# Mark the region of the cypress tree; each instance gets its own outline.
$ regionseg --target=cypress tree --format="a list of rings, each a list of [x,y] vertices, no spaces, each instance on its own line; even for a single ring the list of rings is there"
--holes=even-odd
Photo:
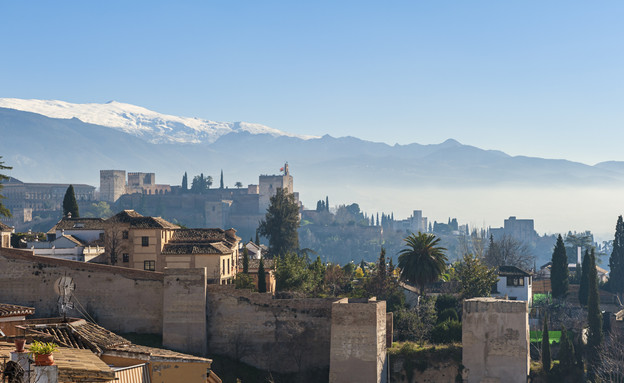
[[[259,246],[260,246],[259,236],[259,232],[260,231],[256,230],[255,237],[255,241],[254,243]]]
[[[249,262],[249,257],[248,250],[245,246],[243,252],[243,272],[244,274],[248,274]]]
[[[547,316],[544,316],[544,321],[542,339],[542,368],[544,372],[549,373],[551,366],[551,359],[550,344],[549,340],[548,323],[547,325],[548,320]]]
[[[553,251],[552,260],[552,266],[550,278],[551,279],[552,293],[553,298],[565,298],[568,290],[569,278],[569,274],[565,246],[561,235],[559,235]]]
[[[615,235],[613,243],[613,250],[609,260],[610,273],[609,286],[612,292],[621,295],[624,291],[624,224],[622,216],[621,214],[617,219]]]
[[[182,179],[182,191],[187,191],[188,189],[188,179],[187,172],[185,172]]]
[[[566,371],[574,367],[575,363],[575,355],[574,347],[571,340],[568,336],[565,326],[562,326],[561,330],[562,334],[560,342],[560,349],[558,357],[562,371]]]
[[[326,211],[329,212],[329,203],[328,196],[326,196],[325,205]]]
[[[258,271],[258,292],[263,293],[267,292],[266,287],[266,279],[263,261],[262,255],[259,262]]]
[[[221,170],[220,181],[220,189],[223,189],[224,187],[223,172],[223,170]]]
[[[586,249],[583,259],[583,263],[581,271],[581,276],[579,290],[579,301],[582,306],[587,306],[588,301],[589,287],[589,277],[590,265],[591,259],[588,250]]]
[[[74,191],[73,185],[70,185],[67,190],[64,197],[63,204],[63,215],[68,217],[68,213],[71,213],[72,218],[79,218],[79,210]]]
[[[602,315],[600,309],[600,302],[599,297],[597,272],[595,262],[595,256],[594,249],[592,249],[590,255],[590,261],[588,273],[589,275],[589,289],[587,309],[588,311],[588,337],[587,339],[588,353],[587,359],[588,363],[588,375],[593,382],[596,367],[600,362],[598,356],[598,349],[603,340],[602,327]]]

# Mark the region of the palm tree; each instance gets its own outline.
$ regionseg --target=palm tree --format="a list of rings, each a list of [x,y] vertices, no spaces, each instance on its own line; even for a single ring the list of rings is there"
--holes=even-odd
[[[401,269],[400,278],[405,281],[418,285],[421,294],[424,294],[425,286],[430,283],[435,282],[446,269],[447,258],[445,254],[446,249],[438,245],[441,239],[432,234],[423,233],[419,232],[417,235],[413,233],[404,239],[406,243],[406,247],[399,252],[398,263],[398,267]]]

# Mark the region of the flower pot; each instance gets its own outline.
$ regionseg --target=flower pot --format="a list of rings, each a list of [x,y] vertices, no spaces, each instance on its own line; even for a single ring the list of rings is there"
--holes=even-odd
[[[15,339],[14,342],[16,349],[15,351],[18,352],[25,352],[25,348],[24,348],[26,339],[21,338],[17,338],[19,339]]]
[[[49,366],[54,364],[54,362],[52,354],[39,354],[35,355],[35,365],[40,366]]]

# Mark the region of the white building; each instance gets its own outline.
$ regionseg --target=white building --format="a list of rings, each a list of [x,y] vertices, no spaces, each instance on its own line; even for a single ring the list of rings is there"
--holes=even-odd
[[[532,278],[530,274],[515,266],[500,266],[498,271],[499,279],[497,283],[497,291],[493,295],[502,297],[507,296],[509,300],[517,300],[528,301],[530,307],[532,300]]]

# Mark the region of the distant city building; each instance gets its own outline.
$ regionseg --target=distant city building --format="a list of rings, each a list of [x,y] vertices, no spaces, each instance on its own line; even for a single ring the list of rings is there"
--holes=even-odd
[[[509,219],[504,219],[504,227],[500,228],[490,228],[489,230],[494,239],[499,239],[506,235],[522,242],[529,243],[535,241],[538,236],[534,228],[534,219],[518,219],[514,216],[510,216]]]
[[[116,202],[121,195],[125,194],[126,190],[126,174],[125,170],[100,170],[100,200],[112,203]]]
[[[294,193],[293,178],[290,174],[288,163],[286,163],[282,169],[283,174],[277,175],[260,175],[259,180],[259,192],[260,196],[258,213],[265,213],[270,204],[270,198],[274,196],[278,189],[283,189],[289,193]],[[297,201],[298,201],[298,194],[294,194]]]

